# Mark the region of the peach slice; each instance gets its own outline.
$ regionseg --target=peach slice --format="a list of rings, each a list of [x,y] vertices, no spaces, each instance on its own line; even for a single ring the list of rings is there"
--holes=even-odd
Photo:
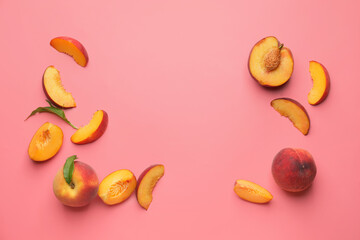
[[[55,38],[51,40],[50,45],[56,49],[57,51],[70,55],[80,66],[85,67],[87,64],[89,60],[87,52],[84,46],[77,40],[70,37],[61,36]]]
[[[327,69],[321,64],[315,61],[311,61],[310,60],[309,69],[313,83],[313,86],[308,95],[308,101],[311,105],[315,105],[319,104],[325,100],[329,92],[330,88],[330,78]]]
[[[60,78],[60,74],[58,70],[53,66],[48,66],[50,67],[47,67],[43,75],[43,88],[47,98],[57,106],[63,108],[71,108],[76,107],[76,104],[74,99],[70,92],[66,92],[66,91],[63,86]]]
[[[124,170],[119,170],[112,173],[105,177],[100,184],[98,192],[98,195],[102,200],[105,204],[112,205],[120,203],[126,200],[134,191],[136,187],[137,182],[135,177],[133,173],[129,170],[123,169]]]
[[[162,177],[164,174],[164,166],[160,164],[159,165],[155,165],[151,166],[145,170],[144,171],[139,178],[136,195],[137,195],[137,199],[140,206],[147,210],[149,207],[151,203],[153,198],[152,194],[153,190],[157,183]]]
[[[306,110],[305,109],[300,103],[292,99],[288,98],[279,98],[271,101],[271,106],[278,112],[283,116],[287,117],[299,131],[306,135],[308,134],[310,126],[310,120]]]
[[[272,194],[264,188],[252,182],[245,180],[237,180],[235,183],[234,190],[237,195],[241,198],[247,201],[255,203],[266,203],[272,200],[273,198]]]
[[[48,122],[46,122],[37,130],[32,139],[29,145],[28,152],[30,159],[37,161],[44,161],[48,160],[54,156],[60,149],[62,145],[63,141],[63,133],[60,127]]]
[[[93,142],[99,138],[103,135],[107,127],[108,123],[108,114],[103,110],[99,110],[94,113],[94,114],[92,118],[88,124],[78,129],[71,137],[71,141],[76,144],[84,144]]]
[[[252,77],[261,85],[267,87],[275,87],[280,86],[286,83],[290,78],[293,72],[294,62],[291,51],[287,48],[280,44],[276,37],[270,36],[263,39],[256,43],[252,49],[249,57],[248,64],[249,71]]]

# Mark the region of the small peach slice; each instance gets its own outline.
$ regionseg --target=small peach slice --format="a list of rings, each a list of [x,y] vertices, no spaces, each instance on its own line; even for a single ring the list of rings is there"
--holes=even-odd
[[[29,145],[28,152],[30,159],[37,161],[44,161],[48,160],[54,156],[58,152],[62,145],[63,139],[63,133],[60,127],[57,126],[48,122],[44,123],[36,132],[33,137]]]
[[[76,107],[76,104],[74,99],[71,93],[67,92],[64,88],[62,84],[60,76],[60,72],[53,66],[48,66],[50,67],[47,67],[43,75],[43,87],[45,94],[49,100],[55,104],[57,106],[63,108],[71,108]]]
[[[71,141],[76,144],[84,144],[93,142],[99,138],[103,135],[107,127],[108,123],[108,114],[103,110],[99,110],[94,113],[94,114],[90,122],[86,125],[77,130],[71,137]]]
[[[119,170],[112,173],[105,177],[102,181],[99,186],[98,195],[106,205],[112,205],[120,203],[126,200],[134,191],[136,187],[137,182],[135,177],[131,171],[124,169],[123,170]]]
[[[255,44],[250,53],[248,64],[249,71],[252,77],[261,85],[265,87],[277,87],[282,85],[286,83],[290,78],[293,72],[294,62],[292,54],[290,50],[279,43],[278,39],[272,36],[270,36],[262,39]]]
[[[162,165],[153,165],[148,168],[143,172],[139,178],[136,195],[137,195],[137,199],[140,206],[147,210],[149,207],[151,203],[153,198],[152,194],[153,190],[157,183],[162,177],[164,174],[164,166]]]
[[[70,55],[80,66],[85,67],[87,64],[89,60],[87,52],[84,46],[78,41],[77,40],[70,37],[60,36],[62,37],[57,37],[51,40],[50,45],[56,49],[57,51]]]
[[[237,180],[235,183],[234,190],[237,195],[241,198],[247,201],[255,203],[266,203],[272,200],[273,198],[272,194],[264,188],[252,182],[245,180]]]
[[[299,131],[306,135],[308,134],[310,126],[310,120],[306,110],[305,109],[300,103],[292,99],[288,98],[279,98],[271,101],[271,106],[278,112],[283,116],[287,117]]]
[[[309,69],[313,83],[313,86],[308,95],[308,101],[311,105],[315,105],[319,104],[325,100],[329,92],[330,88],[330,78],[327,69],[321,64],[315,61],[311,61],[310,60]]]

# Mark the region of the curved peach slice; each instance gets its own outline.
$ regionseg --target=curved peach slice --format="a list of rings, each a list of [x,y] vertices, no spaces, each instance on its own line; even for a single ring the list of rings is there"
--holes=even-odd
[[[70,55],[80,66],[85,67],[87,64],[89,60],[87,52],[84,46],[78,41],[77,40],[70,37],[60,36],[62,37],[57,37],[51,40],[50,45],[56,49],[57,51]]]
[[[44,123],[36,132],[33,137],[29,145],[28,152],[30,159],[37,161],[45,161],[53,157],[59,150],[62,145],[63,139],[63,133],[61,129],[57,126],[48,122]]]
[[[152,195],[153,190],[157,183],[164,174],[164,166],[162,165],[153,165],[155,166],[151,166],[144,171],[141,175],[138,182],[137,191],[136,193],[138,202],[143,208],[147,210],[149,207],[151,203],[153,198]]]
[[[244,180],[237,180],[235,183],[234,190],[237,195],[241,198],[247,201],[255,203],[266,203],[272,200],[273,198],[272,194],[264,188],[252,182]]]
[[[305,135],[307,135],[310,127],[310,120],[306,110],[305,109],[300,103],[292,99],[288,98],[279,98],[271,101],[271,106],[278,112],[283,116],[287,117],[299,131],[300,131]]]
[[[308,101],[311,105],[315,105],[319,104],[325,100],[329,92],[330,88],[330,78],[327,69],[321,64],[315,61],[310,61],[310,64],[309,69],[313,83],[313,86],[308,95]]]
[[[275,87],[280,86],[286,83],[290,78],[292,74],[294,65],[294,61],[290,49],[283,47],[283,44],[280,44],[276,37],[270,36],[263,39],[256,43],[252,49],[249,57],[248,64],[249,71],[251,75],[257,82],[263,86],[270,87]]]
[[[56,106],[64,108],[71,108],[76,107],[76,104],[74,99],[70,92],[66,92],[66,91],[63,86],[60,78],[60,74],[58,70],[53,66],[48,66],[50,67],[47,67],[43,75],[43,88],[46,95],[48,99],[52,101]]]
[[[112,173],[105,177],[102,181],[99,186],[98,195],[102,200],[105,204],[112,205],[120,203],[126,200],[134,191],[136,187],[137,182],[135,177],[131,171],[124,169],[123,170],[119,170]]]
[[[99,110],[94,113],[94,114],[90,122],[86,125],[78,129],[71,137],[71,141],[76,144],[83,144],[90,143],[96,140],[101,137],[104,133],[107,127],[108,123],[108,117],[107,113],[103,110]]]

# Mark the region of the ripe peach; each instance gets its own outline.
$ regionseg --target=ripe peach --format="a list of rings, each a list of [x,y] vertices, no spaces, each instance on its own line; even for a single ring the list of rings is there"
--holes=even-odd
[[[88,54],[85,48],[79,41],[75,39],[70,37],[61,36],[55,38],[51,40],[50,45],[56,49],[58,51],[69,55],[73,57],[73,58],[80,66],[85,67],[87,64],[89,60]]]
[[[315,163],[310,153],[303,149],[289,148],[285,148],[280,151],[275,157],[272,164],[272,174],[277,184],[284,190],[291,192],[298,192],[302,191],[306,189],[311,185],[315,178],[317,171]]]
[[[63,167],[59,170],[54,179],[53,184],[53,191],[57,199],[65,205],[72,207],[80,207],[84,206],[88,204],[96,197],[98,189],[99,183],[98,177],[93,169],[87,164],[79,161],[74,161],[74,169],[70,185],[66,182],[63,171]]]

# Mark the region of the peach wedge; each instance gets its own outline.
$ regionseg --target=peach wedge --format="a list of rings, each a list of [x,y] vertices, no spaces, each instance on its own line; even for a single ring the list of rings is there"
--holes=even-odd
[[[48,66],[50,67],[47,67],[43,75],[43,81],[42,81],[45,94],[49,100],[57,106],[63,108],[71,108],[76,107],[76,104],[74,99],[71,93],[67,92],[64,88],[62,84],[60,76],[60,72],[53,66]]]
[[[252,182],[245,180],[237,180],[235,183],[234,190],[237,195],[241,198],[247,201],[255,203],[266,203],[272,200],[274,198],[273,197],[269,191],[268,191],[264,188]]]
[[[60,149],[62,145],[63,141],[63,133],[60,127],[57,126],[48,122],[44,123],[36,132],[33,137],[29,145],[28,152],[30,159],[34,160],[39,162],[48,160],[54,156]]]
[[[102,200],[105,204],[110,205],[118,204],[124,201],[129,198],[134,191],[136,187],[137,183],[136,179],[133,173],[129,170],[123,169],[124,170],[119,170],[112,173],[105,177],[100,184],[98,192],[98,195]]]
[[[312,89],[310,91],[308,95],[308,100],[309,104],[314,105],[315,105],[319,104],[325,100],[328,95],[330,88],[330,78],[327,69],[321,64],[315,61],[310,61],[309,65],[309,69],[313,83]]]
[[[51,40],[50,45],[58,51],[62,53],[64,53],[71,56],[75,61],[77,63],[81,66],[84,67],[86,66],[89,60],[89,58],[87,52],[85,48],[79,41],[75,39],[70,37],[61,36],[55,38]]]
[[[279,98],[271,101],[271,106],[278,112],[283,116],[287,117],[299,131],[306,135],[308,134],[310,127],[310,120],[306,110],[305,109],[300,103],[295,100],[288,98]]]
[[[71,141],[76,144],[84,144],[93,142],[102,136],[107,128],[108,122],[108,117],[107,113],[103,110],[99,110],[94,113],[94,114],[90,122],[86,125],[78,129],[71,137]]]
[[[275,87],[280,86],[286,83],[290,78],[293,72],[294,62],[291,51],[287,48],[280,44],[276,37],[270,36],[263,39],[256,43],[252,49],[248,61],[248,65],[249,71],[252,77],[261,85],[267,87]]]
[[[148,168],[143,172],[139,178],[136,194],[138,202],[140,206],[147,210],[152,202],[153,196],[152,197],[153,190],[157,183],[162,177],[164,174],[164,166],[162,165],[153,165]]]

